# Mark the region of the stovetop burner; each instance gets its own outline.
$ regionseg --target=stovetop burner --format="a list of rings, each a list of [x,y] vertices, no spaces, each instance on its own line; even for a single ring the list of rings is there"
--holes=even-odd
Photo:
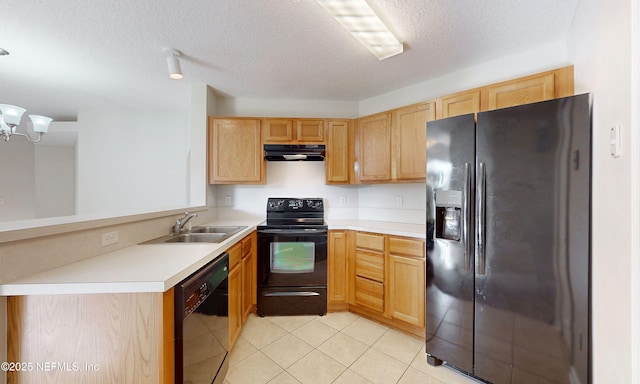
[[[300,229],[303,227],[310,227],[317,228],[322,226],[326,227],[324,220],[324,206],[322,198],[268,198],[266,210],[266,222],[262,223],[259,227],[266,228],[291,228]]]

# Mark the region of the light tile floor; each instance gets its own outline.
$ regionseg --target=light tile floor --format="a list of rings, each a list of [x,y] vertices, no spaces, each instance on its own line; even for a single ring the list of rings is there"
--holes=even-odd
[[[348,312],[339,312],[320,316],[306,316],[260,317],[253,315],[248,319],[230,355],[230,365],[225,384],[420,384],[474,384],[479,383],[447,367],[432,367],[427,364],[423,340],[403,333]]]

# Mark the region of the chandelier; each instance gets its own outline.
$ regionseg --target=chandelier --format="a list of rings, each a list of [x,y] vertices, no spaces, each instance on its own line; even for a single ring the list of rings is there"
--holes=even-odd
[[[52,119],[44,116],[36,115],[29,115],[35,132],[37,136],[33,138],[27,133],[16,132],[16,128],[20,123],[22,116],[26,110],[26,109],[16,106],[4,104],[0,104],[0,135],[5,142],[9,141],[10,137],[14,135],[26,137],[30,141],[36,143],[40,141],[42,137],[47,131],[50,123]]]

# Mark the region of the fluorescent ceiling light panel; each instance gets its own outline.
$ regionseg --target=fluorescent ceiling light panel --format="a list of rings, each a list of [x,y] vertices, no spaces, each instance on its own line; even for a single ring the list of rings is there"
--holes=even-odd
[[[367,3],[365,0],[317,0],[318,3],[363,45],[379,59],[381,60],[403,52],[403,46],[393,34],[388,29]]]

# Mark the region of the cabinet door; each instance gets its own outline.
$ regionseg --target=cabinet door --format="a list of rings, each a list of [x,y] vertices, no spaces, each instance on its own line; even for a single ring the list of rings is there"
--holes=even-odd
[[[256,234],[254,231],[252,234],[247,236],[241,241],[243,258],[242,259],[242,323],[244,323],[249,315],[253,310],[256,303],[257,288],[256,265]]]
[[[328,136],[326,148],[325,170],[326,184],[333,184],[350,183],[351,159],[351,150],[349,137],[350,135],[349,121],[328,121]]]
[[[388,282],[389,290],[388,304],[391,317],[420,327],[425,327],[425,260],[421,259],[390,255],[389,260],[389,273],[390,277]]]
[[[443,118],[472,113],[476,113],[480,111],[480,90],[473,90],[442,97],[440,99],[440,104],[441,112],[439,118]]]
[[[228,277],[228,291],[229,309],[228,313],[229,317],[229,349],[230,351],[240,333],[242,324],[242,276],[241,272],[242,268],[240,265],[230,270]]]
[[[294,137],[293,120],[289,119],[263,119],[264,129],[264,143],[289,143],[293,141]]]
[[[398,109],[393,112],[394,154],[395,165],[394,167],[396,180],[400,180],[421,181],[426,180],[426,123],[435,119],[435,102],[429,102],[405,108]]]
[[[324,121],[316,119],[317,120],[311,120],[301,119],[296,121],[296,136],[295,140],[299,142],[318,143],[324,142]]]
[[[242,259],[242,293],[241,297],[242,307],[242,325],[245,322],[247,317],[252,310],[251,295],[253,284],[252,262],[252,258],[249,254]]]
[[[209,183],[214,184],[240,184],[244,183],[251,184],[264,183],[264,163],[262,152],[260,121],[256,119],[215,119],[211,118],[209,129]]]
[[[328,257],[328,303],[346,303],[348,299],[348,292],[347,257],[348,247],[346,231],[330,231],[328,240],[329,244]]]
[[[491,110],[542,101],[549,100],[554,98],[554,74],[550,73],[542,76],[529,77],[522,79],[487,87],[488,109]]]
[[[358,119],[358,124],[359,154],[358,158],[359,168],[359,179],[363,182],[374,182],[387,181],[391,180],[391,126],[390,122],[391,118],[390,113],[382,113]]]

